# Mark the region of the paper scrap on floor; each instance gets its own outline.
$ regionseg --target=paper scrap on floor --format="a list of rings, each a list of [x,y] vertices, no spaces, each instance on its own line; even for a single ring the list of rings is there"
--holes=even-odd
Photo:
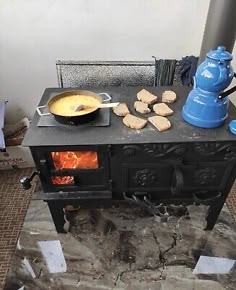
[[[22,250],[22,248],[20,242],[20,237],[17,242],[17,248],[18,250]]]
[[[236,260],[228,259],[226,258],[216,257],[200,256],[199,260],[198,261],[194,270],[193,269],[193,274],[224,274],[229,273],[235,264]]]
[[[45,260],[49,271],[51,273],[57,273],[66,272],[67,268],[66,262],[64,256],[62,249],[61,244],[59,240],[53,240],[49,241],[39,241],[38,244]]]
[[[33,279],[37,278],[36,277],[35,273],[32,267],[31,266],[31,265],[27,258],[24,258],[23,261],[23,263],[28,272],[30,273]]]

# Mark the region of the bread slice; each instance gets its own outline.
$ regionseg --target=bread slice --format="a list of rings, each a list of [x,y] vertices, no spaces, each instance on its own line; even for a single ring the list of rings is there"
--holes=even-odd
[[[153,117],[149,117],[148,120],[151,124],[155,126],[158,130],[162,132],[163,131],[167,130],[171,127],[171,123],[170,122],[167,118],[160,116],[151,116]]]
[[[137,93],[137,96],[138,100],[143,102],[147,104],[152,104],[156,102],[157,98],[158,97],[148,91],[144,89],[141,90],[141,91]]]
[[[136,116],[129,114],[127,114],[123,119],[123,123],[128,127],[134,129],[141,129],[146,126],[146,125],[148,121],[144,119],[136,117]]]
[[[153,107],[154,112],[158,115],[163,116],[168,116],[173,114],[173,110],[168,107],[169,106],[164,103],[157,103],[159,104],[155,104]]]
[[[118,116],[125,116],[130,113],[130,112],[127,105],[125,104],[127,103],[120,103],[119,105],[113,108],[113,112]]]
[[[137,101],[134,103],[134,107],[137,112],[144,114],[152,112],[151,111],[149,107],[148,109],[148,104],[146,104],[140,101]]]
[[[176,93],[170,90],[166,91],[164,91],[162,95],[162,102],[167,103],[174,103],[172,102],[176,101],[177,98]]]

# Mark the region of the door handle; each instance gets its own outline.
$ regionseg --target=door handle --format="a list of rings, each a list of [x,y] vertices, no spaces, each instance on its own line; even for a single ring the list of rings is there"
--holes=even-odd
[[[31,187],[31,183],[33,179],[35,176],[40,174],[40,172],[38,171],[34,171],[30,177],[26,176],[25,176],[21,178],[20,177],[20,182],[22,186],[23,189],[26,190],[30,189]]]
[[[184,178],[182,170],[179,167],[175,167],[174,170],[174,172],[172,180],[171,193],[174,195],[176,195],[180,193],[184,185]]]

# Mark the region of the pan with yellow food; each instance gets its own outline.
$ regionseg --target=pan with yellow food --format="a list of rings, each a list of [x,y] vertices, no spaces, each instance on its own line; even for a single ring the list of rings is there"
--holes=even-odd
[[[40,116],[44,116],[52,114],[57,121],[64,124],[71,125],[78,125],[86,123],[91,121],[95,119],[100,109],[99,107],[104,101],[108,101],[112,98],[106,93],[97,94],[93,92],[84,90],[77,90],[75,91],[69,91],[55,96],[50,99],[47,105],[37,107],[37,111]],[[79,103],[83,105],[85,109],[81,110],[75,110]],[[46,107],[48,107],[48,113],[42,113],[41,110]],[[106,98],[102,98],[102,94],[106,96]]]

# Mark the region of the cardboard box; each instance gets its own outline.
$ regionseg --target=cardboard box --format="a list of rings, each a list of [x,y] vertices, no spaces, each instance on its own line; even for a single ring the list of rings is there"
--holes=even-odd
[[[20,168],[35,167],[33,159],[31,155],[30,149],[26,147],[22,147],[21,145],[17,146],[10,146],[6,147],[6,152],[0,152],[0,170],[5,170],[15,168]]]
[[[4,152],[0,152],[0,170],[5,170],[15,168],[20,168],[35,167],[34,162],[29,148],[21,146],[22,141],[30,123],[28,119],[24,118],[15,124],[5,125],[4,130],[5,140],[6,146]]]

